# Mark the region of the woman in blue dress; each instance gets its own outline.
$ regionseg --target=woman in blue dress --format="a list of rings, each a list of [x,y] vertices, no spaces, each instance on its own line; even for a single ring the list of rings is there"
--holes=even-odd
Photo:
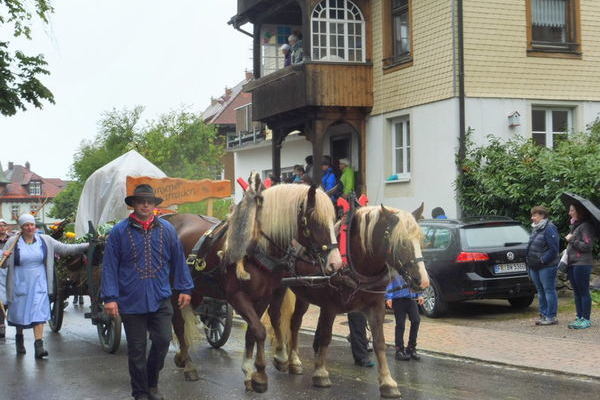
[[[65,244],[55,240],[47,235],[37,233],[34,217],[29,214],[23,214],[18,218],[18,223],[21,228],[21,235],[9,239],[4,249],[9,249],[13,242],[18,241],[12,253],[4,253],[10,256],[7,261],[6,296],[9,307],[8,324],[16,327],[16,348],[17,354],[24,354],[26,350],[24,345],[23,334],[24,329],[33,328],[35,340],[34,345],[36,358],[42,358],[48,355],[43,345],[43,336],[44,324],[50,317],[49,296],[54,295],[54,255],[68,255],[82,253],[88,248],[89,244]]]

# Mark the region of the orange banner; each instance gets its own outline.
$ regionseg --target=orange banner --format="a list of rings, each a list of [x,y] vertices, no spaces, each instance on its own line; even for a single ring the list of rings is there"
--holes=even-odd
[[[231,186],[230,181],[226,180],[215,181],[207,179],[199,180],[189,180],[177,178],[154,178],[142,176],[127,176],[127,195],[132,195],[136,186],[142,184],[148,184],[153,187],[156,195],[164,200],[159,207],[168,207],[171,205],[188,203],[201,201],[210,198],[223,198],[231,196]]]

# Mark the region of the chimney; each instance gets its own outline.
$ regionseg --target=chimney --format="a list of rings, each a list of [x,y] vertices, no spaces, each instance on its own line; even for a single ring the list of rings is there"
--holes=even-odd
[[[26,170],[30,171],[30,167],[31,165],[29,161],[26,161],[25,166]]]
[[[229,97],[230,97],[232,93],[232,89],[231,89],[227,87],[225,87],[225,99],[229,99]]]
[[[218,101],[213,97],[211,97],[211,106],[212,106],[216,105]]]
[[[247,70],[245,72],[245,77],[246,81],[249,81],[253,79],[254,77],[253,72],[251,72]]]
[[[9,170],[13,170],[14,168],[14,163],[12,162],[8,162],[8,168]]]

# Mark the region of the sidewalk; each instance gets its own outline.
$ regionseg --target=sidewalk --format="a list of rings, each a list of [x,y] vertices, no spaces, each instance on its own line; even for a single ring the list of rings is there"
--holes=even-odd
[[[418,348],[423,351],[488,362],[567,374],[571,374],[600,379],[600,369],[597,365],[600,361],[600,344],[583,342],[571,338],[565,323],[559,327],[565,330],[564,337],[552,337],[544,336],[544,327],[534,330],[535,334],[477,327],[461,326],[422,317],[419,331]],[[303,320],[302,329],[315,330],[318,319],[319,309],[311,305]],[[345,337],[349,334],[346,315],[339,315],[335,321],[333,331],[334,335]],[[387,313],[384,329],[387,344],[393,346],[395,321],[393,315]]]

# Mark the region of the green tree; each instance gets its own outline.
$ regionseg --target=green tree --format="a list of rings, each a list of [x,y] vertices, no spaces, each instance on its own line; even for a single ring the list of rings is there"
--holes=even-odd
[[[540,205],[546,206],[550,211],[551,217],[564,234],[567,230],[567,210],[560,200],[561,193],[568,191],[578,194],[600,205],[600,124],[597,120],[585,133],[571,135],[554,149],[549,149],[535,144],[530,140],[518,138],[505,141],[489,135],[489,145],[476,147],[470,139],[472,132],[467,135],[467,150],[465,159],[459,166],[463,172],[456,181],[459,203],[466,215],[504,215],[517,219],[528,226],[531,206]]]
[[[205,124],[199,116],[182,110],[168,113],[159,117],[157,121],[146,122],[143,126],[140,121],[143,108],[137,107],[131,110],[113,110],[104,114],[99,123],[99,131],[93,141],[83,143],[75,155],[71,170],[71,176],[75,182],[57,196],[54,201],[54,207],[51,211],[53,217],[63,218],[75,212],[81,191],[86,180],[96,170],[130,150],[135,149],[169,176],[190,179],[215,178],[222,168],[221,160],[224,150],[222,145],[216,143],[217,132],[215,128]],[[224,203],[223,210],[228,210],[228,205]]]
[[[222,169],[221,160],[224,151],[222,145],[216,143],[217,132],[215,127],[205,124],[199,115],[183,111],[175,111],[162,116],[156,121],[149,124],[141,138],[139,149],[140,153],[160,168],[169,176],[190,179],[215,178]]]
[[[26,110],[26,103],[32,104],[38,108],[42,108],[42,99],[54,104],[54,98],[51,92],[39,79],[40,75],[48,75],[50,71],[46,69],[47,63],[41,54],[33,56],[18,50],[12,50],[9,40],[0,40],[0,115],[10,116],[16,114],[18,110]],[[18,0],[0,0],[0,31],[11,32],[14,39],[24,38],[31,41],[31,25],[34,14],[44,23],[48,23],[48,15],[53,12],[49,0],[36,0],[29,2]]]

